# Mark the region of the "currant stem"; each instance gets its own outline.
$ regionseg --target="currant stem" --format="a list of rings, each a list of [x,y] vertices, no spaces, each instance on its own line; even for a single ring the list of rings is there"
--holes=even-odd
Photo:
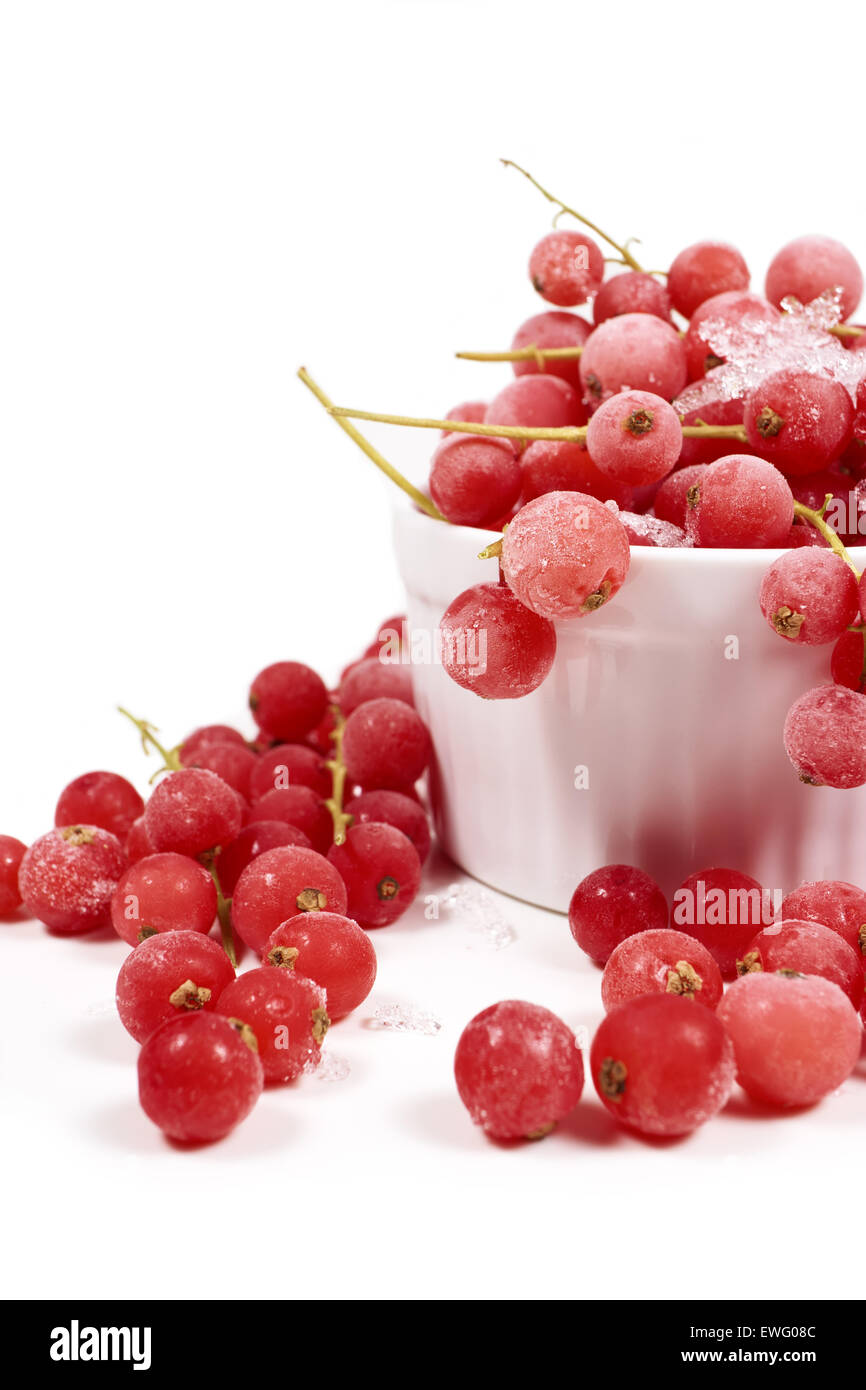
[[[346,721],[338,705],[334,704],[332,708],[335,720],[335,724],[330,736],[334,747],[333,757],[325,763],[332,775],[332,795],[324,802],[332,816],[334,831],[334,844],[339,846],[345,843],[347,829],[351,826],[354,817],[343,810],[343,804],[346,775],[346,768],[342,753],[343,733]]]
[[[123,707],[117,706],[118,712],[131,721],[139,731],[142,747],[145,754],[149,755],[151,747],[156,750],[163,760],[165,766],[157,771],[150,780],[153,781],[163,771],[171,772],[180,770],[182,766],[179,755],[179,747],[166,749],[156,736],[159,730],[147,721],[135,717]]]
[[[458,359],[482,362],[505,362],[533,360],[543,365],[544,359],[561,360],[578,359],[584,350],[580,345],[554,348],[539,348],[533,344],[523,348],[499,352],[458,351],[454,354]]]
[[[864,328],[844,323],[838,323],[830,327],[828,331],[832,334],[838,337],[858,337],[863,335]]]
[[[343,407],[331,406],[328,412],[338,419],[360,419],[406,427],[433,429],[491,437],[500,437],[524,440],[547,440],[571,442],[581,442],[586,438],[587,426],[578,426],[534,428],[514,426],[489,425],[480,423],[362,411]],[[702,422],[695,425],[682,427],[683,436],[701,438],[731,437],[746,443],[747,437],[744,427],[737,425],[710,425]]]
[[[435,520],[447,521],[431,500],[407,479],[376,450],[372,444],[345,418],[338,416],[333,407],[333,403],[308,373],[305,367],[298,369],[298,377],[319,401],[328,412],[332,414],[340,426],[375,465],[399,487],[424,511]],[[359,415],[355,418],[365,418]]]
[[[861,573],[854,564],[847,550],[839,537],[828,524],[823,516],[832,498],[832,494],[827,493],[825,497],[824,505],[820,511],[809,508],[799,501],[794,500],[794,513],[814,527],[827,542],[831,549],[843,559],[851,569],[858,581],[861,577]]]
[[[217,913],[220,926],[222,946],[232,965],[236,970],[237,962],[231,924],[231,900],[225,898],[221,886],[219,875],[216,866],[216,856],[212,855],[209,860],[207,866],[215,886],[217,897]]]
[[[560,209],[559,215],[565,214],[574,218],[593,231],[619,253],[626,265],[636,271],[642,271],[641,266],[628,250],[628,245],[621,245],[595,224],[546,190],[528,171],[509,159],[501,159],[503,166],[513,168],[519,172],[550,202]]]

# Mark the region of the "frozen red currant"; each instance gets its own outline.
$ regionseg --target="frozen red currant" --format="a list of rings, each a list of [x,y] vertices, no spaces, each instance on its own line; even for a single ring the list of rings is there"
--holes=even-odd
[[[794,520],[793,496],[787,481],[770,462],[744,454],[734,454],[721,458],[707,466],[703,475],[687,492],[686,528],[696,544],[706,547],[735,547],[753,548],[783,545]]]
[[[762,613],[774,630],[789,641],[806,645],[820,645],[835,641],[859,615],[859,597],[857,581],[849,565],[830,549],[810,548],[787,551],[770,566],[761,584],[760,603]]]
[[[365,1000],[374,986],[377,970],[376,953],[368,935],[354,920],[334,913],[300,913],[279,926],[266,944],[263,964],[294,970],[297,975],[312,980],[326,991],[328,1016],[333,1023],[348,1015]]]
[[[348,901],[347,913],[363,927],[371,928],[388,926],[404,913],[417,895],[421,876],[421,861],[413,843],[408,837],[391,825],[363,822],[349,829],[344,845],[332,845],[327,857],[338,871],[345,883]]]
[[[126,857],[122,846],[115,836],[99,827],[75,825],[53,830],[33,843],[22,859],[19,872],[19,889],[25,908],[55,933],[67,935],[82,933],[108,926],[111,920],[110,909],[112,895],[126,866]]]
[[[529,428],[558,428],[583,425],[587,417],[579,391],[557,376],[548,373],[519,377],[509,383],[491,402],[487,410],[485,424]]]
[[[689,490],[695,485],[699,485],[706,465],[696,464],[679,469],[664,480],[655,495],[653,509],[657,518],[684,529],[686,524],[687,500]]]
[[[595,464],[604,472],[629,486],[645,486],[657,482],[671,472],[679,458],[682,442],[682,430],[677,413],[667,401],[649,392],[641,391],[623,391],[603,402],[590,420],[587,431],[587,447]]]
[[[255,1046],[255,1038],[245,1026],[210,1012],[191,1012],[172,1019],[160,1026],[145,1042],[138,1059],[139,1096],[144,1113],[171,1139],[185,1143],[205,1143],[221,1139],[251,1112],[263,1088],[263,1071]]]
[[[258,727],[272,738],[285,742],[296,742],[303,738],[317,726],[326,713],[329,692],[316,672],[302,663],[287,661],[273,664],[259,673],[252,683],[249,695],[249,704]]]
[[[675,309],[688,319],[708,299],[721,293],[748,289],[750,277],[748,268],[742,254],[734,247],[726,243],[714,241],[702,241],[686,248],[676,256],[670,267],[667,278],[668,291]]]
[[[529,263],[529,276],[535,290],[547,301],[559,306],[571,307],[585,303],[600,287],[604,272],[604,259],[596,242],[583,232],[569,229],[558,229],[545,235],[533,249]]]
[[[255,1035],[265,1080],[272,1083],[294,1082],[305,1070],[316,1067],[320,1060],[321,1045],[330,1023],[327,1011],[325,990],[312,980],[288,970],[259,967],[248,971],[228,984],[221,994],[217,1006],[222,1015],[242,1019]]]
[[[819,880],[804,883],[785,897],[780,908],[782,918],[817,922],[834,930],[853,948],[866,956],[866,891],[848,882],[836,880]]]
[[[135,821],[144,812],[144,801],[131,783],[116,773],[98,771],[84,774],[69,784],[60,795],[55,812],[54,824],[58,827],[80,824],[97,826],[108,831],[123,842]]]
[[[588,494],[602,501],[615,500],[619,506],[630,507],[634,490],[601,470],[592,459],[584,442],[535,440],[525,450],[520,458],[523,481],[523,501],[528,502],[539,496],[551,492],[571,491]]]
[[[734,1081],[734,1050],[715,1011],[695,1007],[674,995],[652,993],[630,999],[607,1014],[593,1040],[590,1059],[593,1082],[604,1105],[618,1121],[646,1135],[675,1137],[687,1134],[712,1117],[727,1103]]]
[[[844,686],[861,694],[866,693],[866,628],[861,628],[856,631],[845,632],[838,638],[831,656],[831,673],[834,683]]]
[[[837,932],[814,921],[783,920],[765,928],[753,938],[742,958],[737,961],[738,975],[759,971],[799,973],[805,975],[818,975],[838,985],[849,998],[854,1008],[859,1010],[864,994],[864,968],[862,955]]]
[[[455,524],[479,527],[491,526],[510,511],[521,493],[521,471],[513,443],[507,439],[450,433],[438,446],[433,457],[429,478],[429,492],[434,502],[446,519]]]
[[[692,427],[699,423],[715,425],[743,425],[743,398],[729,400],[711,401],[682,415],[682,425]],[[731,453],[731,440],[726,436],[709,436],[703,437],[684,436],[679,463],[680,468],[698,464],[707,464]],[[738,441],[737,448],[741,454],[749,454],[751,450],[748,445]],[[673,407],[681,414],[676,400]]]
[[[243,871],[236,885],[232,900],[232,922],[237,932],[249,947],[261,955],[271,934],[284,921],[300,912],[329,910],[345,916],[347,904],[346,888],[335,866],[313,850],[287,845],[269,850],[256,857]]]
[[[307,786],[291,785],[287,787],[271,790],[252,804],[249,815],[252,821],[282,820],[302,831],[316,851],[324,854],[332,841],[333,823],[329,812],[320,797]]]
[[[427,815],[418,801],[400,792],[384,789],[360,793],[345,804],[344,811],[352,816],[354,825],[370,822],[392,826],[408,837],[414,845],[422,864],[427,860],[431,846],[431,831]]]
[[[0,918],[12,917],[20,906],[22,901],[19,886],[19,870],[27,848],[20,840],[10,836],[0,835]]]
[[[149,839],[157,851],[169,851],[194,857],[229,843],[236,837],[241,827],[243,801],[232,788],[213,772],[196,768],[185,768],[168,776],[156,786],[145,811],[145,826]]]
[[[850,395],[841,383],[830,378],[785,368],[768,376],[746,397],[743,417],[749,445],[786,474],[799,475],[814,473],[839,457],[853,436],[854,408]]]
[[[861,1049],[862,1028],[855,1010],[839,986],[818,976],[759,972],[746,974],[730,987],[717,1011],[733,1043],[739,1084],[755,1099],[766,1104],[785,1107],[813,1105],[839,1087],[856,1065]]]
[[[658,884],[645,872],[632,866],[616,864],[603,867],[591,873],[578,884],[571,899],[568,916],[571,932],[576,942],[590,958],[600,964],[604,964],[616,946],[633,934],[666,927],[668,920],[667,901]]]
[[[532,316],[517,329],[511,344],[511,349],[517,351],[527,348],[549,349],[582,347],[592,328],[583,318],[567,312],[552,310]],[[580,392],[579,359],[555,358],[542,359],[544,367],[534,358],[524,358],[512,363],[515,376],[534,375],[542,371],[553,374],[565,381],[576,390]]]
[[[373,657],[363,659],[354,665],[344,676],[340,683],[339,704],[342,713],[347,716],[360,705],[370,700],[382,698],[399,699],[410,705],[414,704],[410,664],[385,661]]]
[[[402,700],[382,698],[365,702],[349,715],[343,731],[343,755],[349,778],[366,789],[379,788],[400,789],[417,781],[426,768],[432,752],[429,732],[416,711]]]
[[[528,695],[542,683],[551,669],[556,653],[556,633],[552,623],[526,607],[505,584],[478,584],[460,594],[449,606],[441,620],[442,662],[445,670],[458,685],[486,699],[516,699]]]
[[[601,286],[593,301],[593,321],[597,326],[610,318],[627,313],[642,313],[653,314],[666,322],[670,322],[671,302],[668,291],[662,283],[652,275],[644,272],[627,271],[612,277]]]
[[[607,602],[620,588],[630,567],[629,539],[620,521],[607,506],[586,494],[571,492],[546,493],[523,506],[502,537],[502,570],[509,586],[523,605],[550,621],[590,614]]]
[[[824,685],[804,693],[790,708],[784,724],[784,746],[790,760],[802,781],[813,785],[849,789],[866,784],[866,697],[839,685]]]
[[[249,748],[236,742],[216,742],[207,744],[182,758],[184,766],[209,770],[218,776],[244,798],[249,797],[251,776],[257,766],[258,758]]]
[[[175,931],[146,939],[129,954],[120,969],[116,990],[116,1001],[121,1023],[136,1040],[142,1044],[162,1023],[183,1014],[203,1009],[215,1010],[220,994],[236,974],[223,948],[213,939],[193,931]]]
[[[601,988],[604,1007],[608,1011],[631,998],[650,993],[672,994],[697,1001],[714,1010],[723,994],[723,982],[718,966],[708,950],[694,938],[669,928],[641,931],[622,940],[609,957],[604,969]]]
[[[331,775],[322,756],[313,749],[303,744],[282,744],[276,745],[260,755],[250,777],[249,798],[253,803],[270,791],[282,789],[292,785],[301,785],[309,788],[322,798],[329,796],[331,789]]]
[[[580,360],[580,376],[586,398],[595,404],[624,389],[649,391],[670,401],[684,388],[687,378],[685,349],[676,329],[652,313],[627,313],[607,320],[594,330],[586,342]]]
[[[863,291],[863,276],[858,262],[845,246],[832,238],[818,235],[807,235],[795,239],[780,250],[773,259],[767,272],[765,290],[768,300],[780,305],[785,297],[792,296],[805,305],[828,291],[841,290],[842,318],[848,318],[857,308]]]
[[[759,325],[777,323],[780,317],[778,309],[759,295],[743,290],[732,290],[716,294],[702,302],[691,317],[684,341],[690,380],[695,380],[703,377],[726,360],[716,350],[722,337],[730,336],[732,330],[742,331],[743,336],[760,331]],[[706,415],[702,409],[697,413],[709,424]],[[742,421],[742,402],[740,402],[740,415],[738,423]],[[720,420],[713,423],[735,423]]]
[[[208,933],[216,917],[217,901],[215,887],[210,874],[198,863],[185,855],[169,852],[152,855],[133,864],[121,877],[111,900],[111,920],[118,935],[132,947],[154,934],[181,931]]]
[[[546,1008],[522,1001],[506,1000],[484,1009],[467,1024],[457,1044],[454,1065],[457,1090],[473,1121],[495,1140],[540,1139],[575,1108],[580,1098],[584,1082],[583,1064],[576,1038],[566,1024]]]
[[[752,938],[761,927],[773,921],[774,909],[770,898],[757,880],[740,871],[719,867],[713,867],[693,872],[674,893],[671,915],[671,927],[685,931],[699,941],[713,956],[725,978],[733,978],[736,973],[737,959],[742,956]]]
[[[218,856],[217,867],[221,889],[226,899],[231,897],[242,872],[257,857],[268,850],[283,846],[295,846],[313,849],[312,843],[303,831],[294,826],[279,820],[253,821],[243,828],[236,839]]]

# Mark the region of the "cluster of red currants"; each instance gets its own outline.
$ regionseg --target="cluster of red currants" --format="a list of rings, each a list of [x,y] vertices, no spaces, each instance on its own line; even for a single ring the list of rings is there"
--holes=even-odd
[[[659,886],[640,869],[614,864],[593,872],[577,886],[570,905],[569,922],[576,943],[603,969],[601,992],[606,1016],[596,1032],[589,1055],[593,1084],[613,1118],[641,1134],[672,1137],[689,1133],[725,1107],[736,1079],[753,1099],[771,1108],[812,1106],[840,1086],[856,1066],[861,1053],[866,941],[866,892],[845,882],[825,881],[803,884],[782,901],[775,921],[760,883],[739,871],[715,868],[692,874],[675,894],[671,911]],[[458,1092],[474,1120],[494,1139],[541,1138],[575,1107],[583,1091],[584,1068],[577,1040],[566,1024],[547,1009],[520,1001],[504,1001],[479,1013],[462,1032],[454,1061]]]
[[[112,772],[89,772],[66,786],[57,803],[54,829],[30,845],[0,835],[0,918],[24,909],[58,935],[72,936],[110,927],[132,948],[118,975],[116,998],[121,1022],[142,1047],[138,1067],[141,1104],[149,1117],[175,1141],[204,1142],[220,1138],[249,1113],[265,1082],[287,1083],[318,1064],[325,1031],[364,1002],[376,979],[376,954],[366,930],[393,924],[415,899],[431,841],[429,820],[415,788],[431,757],[430,735],[414,708],[406,666],[380,660],[380,638],[342,673],[338,691],[330,693],[316,671],[298,662],[279,662],[261,671],[250,687],[249,704],[259,731],[252,741],[224,724],[200,727],[175,749],[164,749],[151,725],[135,719],[144,743],[160,752],[164,774],[146,803],[129,781]],[[402,640],[404,620],[395,617],[380,630],[390,649]],[[237,975],[237,960],[246,947],[261,963]],[[208,934],[218,918],[223,942]]]

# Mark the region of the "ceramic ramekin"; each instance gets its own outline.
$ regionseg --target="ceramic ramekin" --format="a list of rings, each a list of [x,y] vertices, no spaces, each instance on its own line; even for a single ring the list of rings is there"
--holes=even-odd
[[[439,523],[410,508],[395,516],[395,540],[413,635],[413,677],[419,711],[431,729],[437,754],[430,788],[437,830],[444,849],[466,872],[496,888],[540,906],[564,911],[578,881],[600,865],[619,862],[641,866],[669,893],[694,870],[717,865],[743,869],[770,889],[788,891],[804,879],[837,878],[866,883],[866,788],[843,792],[801,784],[782,749],[782,727],[789,706],[804,690],[829,681],[830,648],[795,648],[772,632],[758,609],[761,576],[780,552],[634,548],[626,585],[605,607],[588,617],[557,625],[558,651],[553,670],[539,690],[519,701],[484,701],[451,681],[436,658],[433,635],[448,604],[465,587],[496,578],[496,562],[476,559],[491,533]],[[866,564],[866,548],[851,552],[858,566]]]

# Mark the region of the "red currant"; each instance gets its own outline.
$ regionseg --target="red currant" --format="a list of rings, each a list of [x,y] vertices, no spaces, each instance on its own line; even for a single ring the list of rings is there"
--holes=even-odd
[[[67,935],[83,933],[110,925],[110,908],[112,895],[126,866],[126,859],[122,846],[115,836],[99,827],[75,825],[54,830],[34,842],[23,857],[19,873],[19,888],[25,909],[55,933]]]
[[[284,821],[302,831],[317,852],[324,854],[332,841],[333,823],[327,808],[319,797],[308,787],[300,785],[291,785],[285,788],[273,789],[253,803],[248,816],[254,821]]]
[[[304,1070],[316,1067],[320,1060],[321,1045],[330,1023],[326,1008],[325,990],[311,980],[288,970],[259,967],[248,971],[228,984],[219,997],[217,1008],[223,1016],[241,1018],[255,1035],[265,1080],[272,1083],[284,1083],[296,1080]]]
[[[417,895],[421,876],[421,862],[413,843],[400,831],[388,824],[362,823],[348,829],[344,845],[333,845],[328,852],[328,858],[338,871],[345,883],[348,901],[347,914],[364,927],[373,928],[390,925],[404,913]]]
[[[248,1030],[212,1013],[192,1012],[166,1022],[146,1040],[138,1059],[139,1096],[146,1115],[173,1140],[186,1143],[204,1143],[221,1139],[251,1112],[263,1088],[263,1069]]]
[[[544,1007],[522,1001],[506,1000],[488,1007],[469,1021],[457,1044],[454,1067],[458,1092],[473,1121],[495,1140],[541,1138],[577,1106],[585,1079],[582,1060],[574,1034],[558,1017]]]
[[[667,902],[658,884],[644,871],[628,865],[609,865],[592,872],[579,883],[571,899],[568,916],[571,932],[576,942],[590,958],[600,964],[605,964],[615,947],[635,933],[666,927],[668,919]]]
[[[218,856],[217,867],[221,889],[226,899],[231,897],[242,872],[253,860],[266,851],[283,846],[295,846],[312,849],[312,845],[307,835],[295,826],[279,820],[253,821],[243,828],[236,839]]]
[[[365,702],[349,715],[343,731],[343,755],[349,778],[366,789],[383,788],[399,790],[417,781],[427,767],[432,752],[429,731],[414,709],[401,700],[382,698]]]
[[[108,831],[123,842],[137,818],[144,813],[144,801],[132,784],[116,773],[98,771],[84,774],[69,784],[61,794],[56,807],[54,823],[56,827],[75,825],[94,825]]]
[[[697,1001],[711,1009],[716,1008],[722,996],[723,984],[719,968],[709,951],[696,939],[678,931],[663,928],[643,931],[627,937],[616,946],[607,960],[602,979],[602,1000],[607,1011],[632,998],[649,993],[672,994]]]
[[[345,915],[347,905],[346,888],[335,866],[315,851],[300,847],[286,846],[269,850],[256,857],[241,873],[232,897],[232,922],[237,932],[249,947],[261,955],[271,934],[283,922],[300,912],[326,910]]]
[[[213,772],[196,768],[185,768],[166,777],[155,789],[145,810],[145,830],[156,851],[170,851],[194,857],[230,843],[238,835],[243,819],[242,800],[232,788]]]
[[[213,924],[217,910],[216,890],[211,876],[200,864],[186,856],[169,852],[149,856],[132,865],[121,877],[111,900],[111,920],[118,935],[132,947],[154,934],[181,931],[207,933]]]
[[[486,699],[513,699],[525,697],[542,683],[551,669],[556,653],[556,633],[552,623],[526,607],[505,584],[478,584],[460,594],[449,606],[441,620],[442,662],[445,670],[458,685]]]
[[[785,920],[765,928],[754,937],[743,957],[736,962],[738,975],[759,971],[799,973],[805,975],[818,975],[838,985],[849,998],[854,1008],[859,1010],[864,994],[864,972],[862,955],[844,940],[840,934],[830,928],[811,921]]]
[[[393,826],[409,838],[415,847],[422,864],[427,860],[431,847],[431,831],[427,815],[418,801],[400,792],[383,789],[360,793],[346,803],[344,810],[352,816],[355,825],[371,822]]]
[[[147,939],[128,955],[119,972],[115,999],[123,1027],[141,1044],[163,1023],[186,1013],[202,1010],[215,1010],[220,993],[236,975],[224,950],[214,939],[192,931],[176,931]]]
[[[16,913],[22,902],[19,886],[19,870],[27,848],[22,842],[12,836],[0,835],[0,918],[7,918]]]
[[[328,691],[317,673],[304,664],[289,661],[276,663],[266,668],[257,675],[250,688],[249,701],[251,710],[259,728],[273,739],[285,742],[296,742],[303,738],[317,726],[324,716],[328,705]]]
[[[267,941],[263,964],[294,970],[297,975],[313,981],[326,991],[327,1011],[331,1022],[336,1022],[355,1010],[368,996],[375,982],[377,970],[376,954],[369,937],[355,921],[333,912],[300,913],[280,925]]]

